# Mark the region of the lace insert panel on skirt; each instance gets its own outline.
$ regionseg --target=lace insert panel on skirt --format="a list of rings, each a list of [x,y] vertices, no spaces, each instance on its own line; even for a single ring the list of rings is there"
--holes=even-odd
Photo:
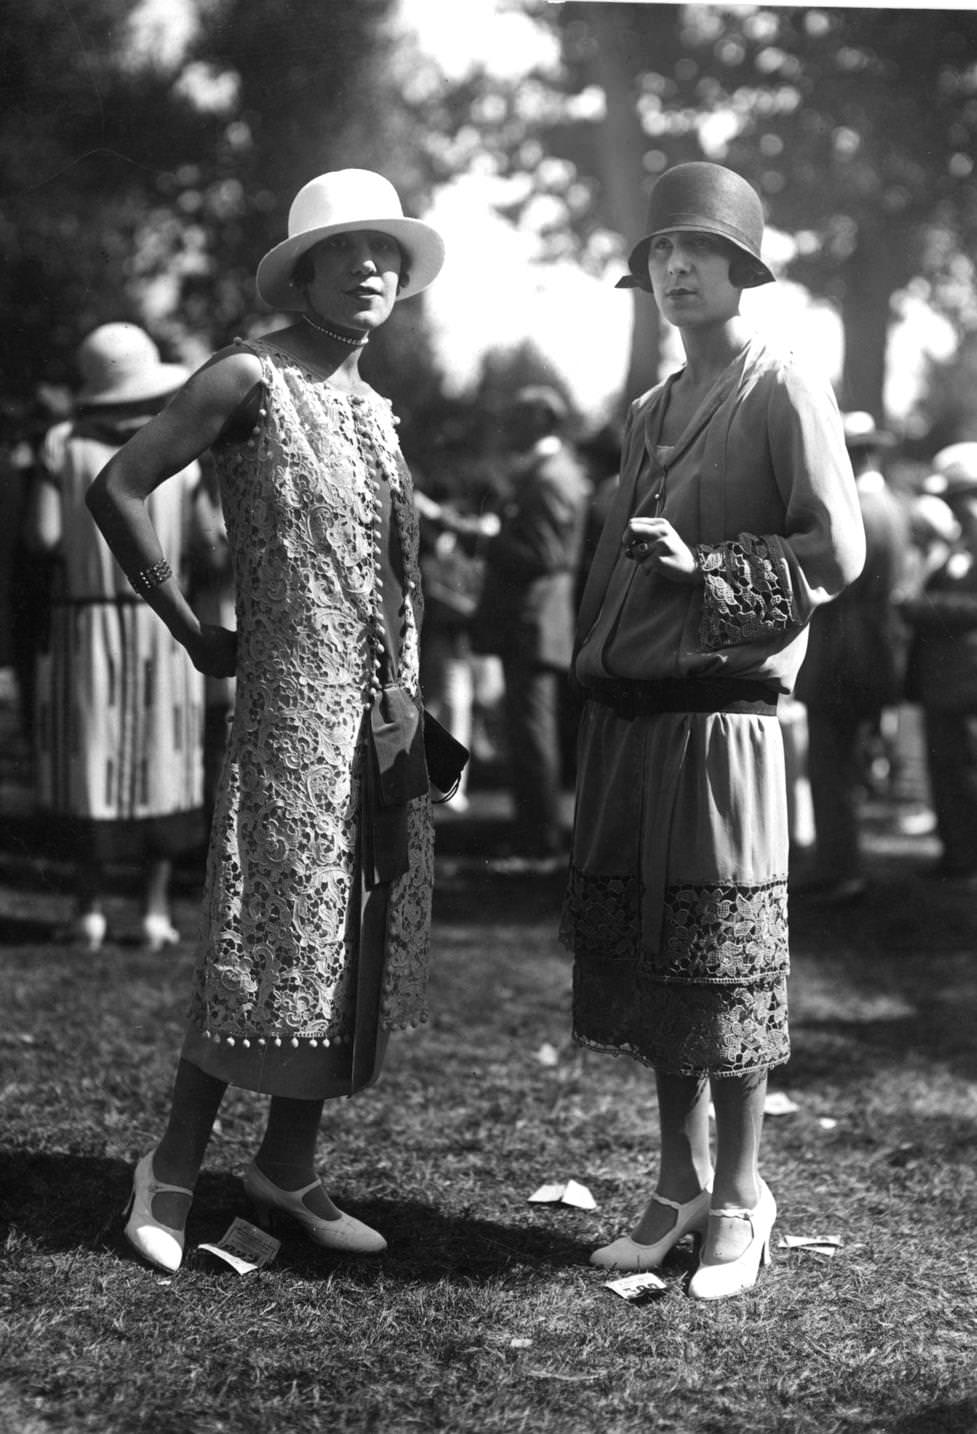
[[[678,1074],[729,1076],[764,1070],[783,1063],[789,1055],[786,984],[788,965],[786,881],[775,881],[759,887],[682,884],[666,888],[662,943],[657,954],[642,945],[640,937],[641,888],[637,877],[594,877],[572,868],[561,923],[561,937],[574,954],[574,1035],[582,1044],[629,1054],[654,1068]]]

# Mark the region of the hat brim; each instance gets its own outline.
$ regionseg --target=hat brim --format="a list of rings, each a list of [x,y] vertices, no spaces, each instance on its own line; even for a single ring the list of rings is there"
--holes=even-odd
[[[882,430],[872,430],[862,434],[846,435],[845,439],[846,447],[850,450],[857,450],[861,448],[888,449],[896,446],[896,438],[891,434]]]
[[[122,379],[108,387],[94,388],[86,385],[77,392],[76,403],[88,406],[102,406],[152,400],[172,393],[190,377],[190,371],[181,365],[161,364],[142,374],[136,374]]]
[[[756,252],[734,239],[722,227],[710,225],[707,220],[671,225],[670,229],[706,234],[723,240],[751,260],[756,267],[756,275],[743,288],[757,287],[769,282],[776,282],[774,274]],[[624,289],[639,288],[650,294],[653,290],[647,271],[649,247],[656,234],[671,231],[657,230],[640,239],[632,249],[628,261],[630,272],[616,283],[614,287]]]
[[[943,487],[930,487],[925,490],[940,498],[946,503],[951,504],[956,500],[977,495],[977,476],[969,478],[962,477],[943,479]],[[931,475],[931,479],[941,479],[943,475]]]
[[[445,249],[440,234],[422,221],[406,218],[375,218],[323,226],[303,232],[277,244],[260,261],[255,275],[259,296],[271,308],[288,311],[304,309],[304,298],[291,282],[294,267],[301,255],[332,234],[369,230],[389,235],[396,239],[406,253],[410,280],[398,291],[397,300],[411,297],[428,287],[439,273],[444,261]]]

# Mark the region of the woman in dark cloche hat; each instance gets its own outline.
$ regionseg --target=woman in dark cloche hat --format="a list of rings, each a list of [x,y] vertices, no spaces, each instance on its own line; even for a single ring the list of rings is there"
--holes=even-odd
[[[574,1036],[586,1046],[629,1054],[655,1071],[661,1134],[659,1173],[654,1192],[634,1228],[590,1257],[600,1267],[634,1271],[656,1267],[685,1234],[699,1238],[702,1256],[688,1288],[694,1298],[718,1300],[752,1287],[768,1254],[777,1206],[759,1171],[759,1147],[768,1072],[788,1059],[787,812],[778,697],[790,692],[805,651],[811,615],[855,578],[864,560],[864,534],[840,416],[829,384],[753,332],[740,312],[742,290],[774,279],[761,254],[763,214],[760,198],[743,178],[725,166],[696,162],[666,170],[652,190],[647,233],[633,248],[623,286],[645,289],[681,336],[687,362],[632,403],[624,434],[620,486],[596,552],[579,613],[575,673],[587,699],[581,723],[576,822],[562,933],[574,954]],[[710,1149],[709,1099],[716,1114],[715,1160]]]

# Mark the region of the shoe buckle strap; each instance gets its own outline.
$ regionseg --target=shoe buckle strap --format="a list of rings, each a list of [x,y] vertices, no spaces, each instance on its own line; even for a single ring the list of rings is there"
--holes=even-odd
[[[705,1188],[699,1191],[696,1195],[683,1202],[674,1201],[656,1192],[652,1195],[651,1199],[653,1203],[657,1203],[677,1211],[681,1211],[686,1209],[700,1200],[703,1194],[707,1193]]]
[[[674,1201],[655,1192],[652,1196],[652,1202],[665,1206],[674,1210],[679,1211],[683,1208],[683,1203]],[[686,1205],[691,1202],[685,1202]]]
[[[193,1198],[194,1190],[159,1181],[154,1177],[150,1177],[146,1185],[147,1195],[150,1200],[159,1194],[170,1193],[184,1195]]]

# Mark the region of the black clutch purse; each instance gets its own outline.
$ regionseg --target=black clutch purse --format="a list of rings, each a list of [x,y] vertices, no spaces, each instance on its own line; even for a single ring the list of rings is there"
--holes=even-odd
[[[437,804],[449,801],[456,793],[464,770],[470,758],[469,750],[459,741],[425,708],[423,712],[423,740],[426,763],[431,786],[439,794],[432,798]]]

